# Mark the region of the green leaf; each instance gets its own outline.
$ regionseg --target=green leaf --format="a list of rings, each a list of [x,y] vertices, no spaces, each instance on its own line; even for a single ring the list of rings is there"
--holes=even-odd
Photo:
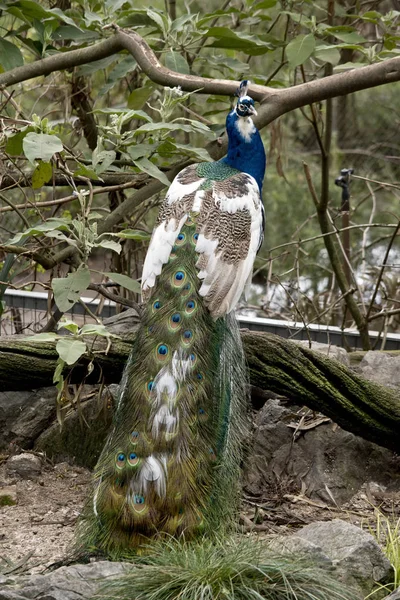
[[[112,55],[103,59],[82,65],[76,69],[79,76],[87,76],[92,74],[100,70],[106,69],[109,66],[116,61],[116,56]]]
[[[60,40],[73,40],[77,42],[91,41],[100,37],[99,33],[93,30],[82,30],[75,26],[66,25],[62,26],[55,30],[52,37],[55,41]]]
[[[79,326],[73,321],[69,319],[65,318],[63,320],[58,323],[57,329],[61,329],[62,328],[66,329],[72,333],[77,334],[79,330]]]
[[[138,128],[135,132],[135,135],[146,132],[153,132],[162,130],[175,131],[181,131],[191,133],[198,131],[205,133],[212,134],[212,133],[209,127],[201,123],[193,121],[191,124],[177,123],[178,122],[172,123],[161,122],[157,123],[147,123]]]
[[[37,235],[42,235],[46,232],[58,229],[63,230],[68,230],[68,226],[67,223],[70,222],[66,219],[48,219],[47,221],[41,224],[31,227],[26,230],[15,235],[8,243],[13,244],[18,243],[22,239],[26,237]]]
[[[348,62],[346,63],[340,64],[334,67],[334,73],[338,72],[345,71],[352,69],[356,69],[365,66],[365,63],[358,63]]]
[[[133,118],[138,119],[145,120],[150,123],[152,120],[148,114],[141,110],[131,110],[127,108],[106,108],[104,109],[97,109],[93,110],[93,113],[108,114],[123,114],[125,118],[129,117],[131,119]]]
[[[23,56],[19,48],[13,44],[6,40],[0,38],[0,65],[3,67],[4,71],[8,71],[20,66],[24,64]]]
[[[140,294],[141,292],[141,287],[138,281],[131,278],[125,275],[117,273],[109,273],[105,272],[104,275],[117,284],[133,292]]]
[[[161,14],[151,9],[148,9],[147,12],[148,17],[153,21],[162,32],[165,30],[163,18],[162,18]]]
[[[187,145],[180,144],[176,143],[174,139],[169,138],[163,142],[158,146],[157,151],[161,156],[169,156],[178,153],[182,155],[193,157],[203,162],[207,162],[212,161],[212,159],[207,151],[203,148],[197,148]]]
[[[169,69],[176,72],[188,75],[190,74],[190,68],[185,58],[179,53],[175,51],[170,51],[166,53],[164,58],[165,66]]]
[[[61,359],[68,365],[72,365],[78,361],[85,353],[87,349],[85,342],[68,337],[64,337],[58,341],[56,345],[56,349]]]
[[[255,5],[252,5],[252,10],[255,11],[261,9],[267,9],[272,8],[277,5],[277,0],[264,0],[259,3]]]
[[[32,19],[42,20],[47,18],[52,15],[49,11],[42,7],[40,3],[35,2],[32,0],[20,0],[14,5],[20,7],[24,15]]]
[[[315,57],[320,60],[333,65],[337,65],[340,59],[340,52],[338,48],[332,45],[327,45],[325,46],[317,46],[314,53]]]
[[[53,375],[53,383],[63,382],[62,373],[64,369],[65,365],[65,363],[60,357],[57,362],[57,365]]]
[[[125,239],[131,239],[137,241],[146,241],[150,240],[151,236],[150,234],[144,231],[138,230],[126,229],[126,230],[119,231],[118,236]]]
[[[64,313],[71,309],[79,299],[82,292],[85,291],[90,283],[90,273],[87,267],[83,266],[73,273],[68,274],[68,276],[64,278],[57,278],[53,279],[52,284],[55,302],[60,311]]]
[[[57,8],[49,9],[47,12],[55,15],[61,20],[71,26],[76,27],[77,27],[76,23],[75,22],[72,18],[68,16],[60,9],[56,7]]]
[[[342,31],[338,28],[329,27],[325,29],[325,33],[333,34],[337,39],[341,40],[346,43],[351,44],[361,44],[366,42],[367,40],[362,36],[355,31],[351,32]]]
[[[110,73],[107,80],[106,84],[100,88],[99,93],[99,97],[105,94],[116,85],[116,83],[126,76],[130,72],[134,70],[137,66],[136,60],[130,55],[119,62]]]
[[[97,148],[93,151],[92,160],[93,166],[97,174],[99,174],[107,170],[111,165],[114,161],[116,157],[116,151],[108,151],[104,150],[98,151]]]
[[[61,141],[57,136],[41,133],[30,132],[23,138],[23,150],[25,155],[32,164],[35,164],[35,159],[41,159],[46,162],[49,162],[55,152],[61,152],[63,149],[63,145]]]
[[[14,135],[8,138],[6,145],[6,152],[13,156],[20,156],[23,152],[23,140],[28,133],[34,131],[34,127],[29,126]]]
[[[212,47],[229,48],[243,51],[251,55],[258,55],[276,49],[270,42],[265,42],[256,36],[241,33],[239,34],[226,27],[212,27],[205,33],[205,37],[212,37],[217,38],[210,46]]]
[[[291,68],[294,68],[302,64],[310,57],[313,52],[315,48],[315,37],[311,34],[304,35],[302,34],[292,40],[286,47],[286,56],[288,61]]]
[[[146,86],[144,87],[138,88],[132,91],[128,98],[127,104],[130,109],[138,110],[142,108],[150,97],[154,91],[154,87],[150,86]]]
[[[169,186],[170,182],[164,173],[153,163],[146,157],[141,158],[133,161],[136,166],[142,171],[148,173],[152,177],[157,179],[165,185]]]
[[[74,173],[75,177],[80,175],[96,181],[102,180],[101,179],[94,170],[89,168],[86,166],[82,164],[81,163],[79,167]]]
[[[32,178],[32,185],[33,189],[40,189],[43,185],[51,180],[53,172],[52,164],[48,162],[40,161],[38,165],[33,173]]]
[[[104,240],[95,245],[97,246],[95,247],[101,247],[105,249],[109,249],[116,252],[118,254],[120,254],[122,250],[122,246],[117,242],[110,240]]]
[[[81,336],[82,335],[99,335],[105,337],[110,337],[112,334],[108,331],[104,325],[100,324],[84,324],[80,331]]]
[[[148,157],[152,153],[154,153],[157,148],[156,144],[150,145],[152,144],[137,144],[135,145],[131,145],[126,148],[126,151],[129,155],[132,160],[136,160],[142,157]]]
[[[49,333],[43,332],[45,333],[40,333],[30,336],[24,337],[24,341],[43,342],[49,342],[54,341],[60,337],[57,334],[49,332]]]

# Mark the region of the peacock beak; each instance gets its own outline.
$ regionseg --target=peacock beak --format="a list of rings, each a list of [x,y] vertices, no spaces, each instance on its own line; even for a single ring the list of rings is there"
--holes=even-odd
[[[249,110],[251,114],[252,115],[253,115],[257,116],[257,112],[255,108],[253,106],[249,106]]]

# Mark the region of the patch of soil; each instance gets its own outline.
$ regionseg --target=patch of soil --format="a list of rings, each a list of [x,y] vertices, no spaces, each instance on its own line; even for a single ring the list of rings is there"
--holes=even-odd
[[[0,570],[16,568],[18,572],[31,573],[43,571],[45,567],[66,557],[68,548],[72,541],[75,525],[90,490],[91,473],[84,468],[71,466],[66,463],[60,463],[54,466],[46,466],[36,480],[26,480],[8,477],[4,465],[0,465],[0,485],[16,485],[17,504],[13,506],[0,506]]]

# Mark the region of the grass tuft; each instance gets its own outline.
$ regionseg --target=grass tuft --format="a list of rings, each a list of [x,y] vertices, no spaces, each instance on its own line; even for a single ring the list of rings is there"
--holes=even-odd
[[[170,538],[159,542],[151,546],[151,554],[141,557],[136,557],[131,571],[126,576],[107,582],[97,597],[110,600],[354,600],[354,594],[339,582],[325,569],[293,555],[279,555],[271,552],[266,544],[251,538],[233,539],[217,542],[206,539],[192,543]]]

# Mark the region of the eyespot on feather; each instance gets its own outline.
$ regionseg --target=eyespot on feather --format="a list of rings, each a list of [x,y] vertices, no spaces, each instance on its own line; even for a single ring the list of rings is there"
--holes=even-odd
[[[169,324],[169,328],[174,331],[175,330],[179,329],[181,325],[181,321],[182,319],[180,313],[175,313],[170,317]]]
[[[160,309],[162,305],[160,301],[158,300],[157,300],[153,302],[152,308],[153,312],[155,312]]]
[[[185,330],[182,334],[182,341],[186,346],[190,345],[193,341],[193,334],[191,330]]]
[[[126,457],[124,453],[120,452],[117,454],[116,461],[116,465],[118,468],[122,468],[125,466],[126,462]]]
[[[172,285],[176,288],[181,288],[185,283],[186,279],[186,275],[185,271],[181,270],[177,270],[172,277]]]
[[[191,283],[186,283],[186,284],[183,288],[181,294],[182,297],[187,297],[191,292]]]
[[[162,362],[166,360],[168,356],[169,352],[168,346],[165,344],[159,344],[157,347],[156,352],[156,356],[158,360]]]
[[[140,438],[140,433],[137,431],[132,431],[130,435],[130,439],[132,444],[137,444]]]
[[[131,452],[129,455],[128,460],[129,465],[133,467],[137,466],[139,464],[140,460],[140,459],[135,452]]]
[[[186,235],[182,232],[180,232],[177,237],[175,243],[175,245],[179,247],[184,245],[186,241]]]
[[[185,309],[185,313],[188,315],[193,314],[197,307],[196,301],[192,300],[189,300],[186,304]]]

